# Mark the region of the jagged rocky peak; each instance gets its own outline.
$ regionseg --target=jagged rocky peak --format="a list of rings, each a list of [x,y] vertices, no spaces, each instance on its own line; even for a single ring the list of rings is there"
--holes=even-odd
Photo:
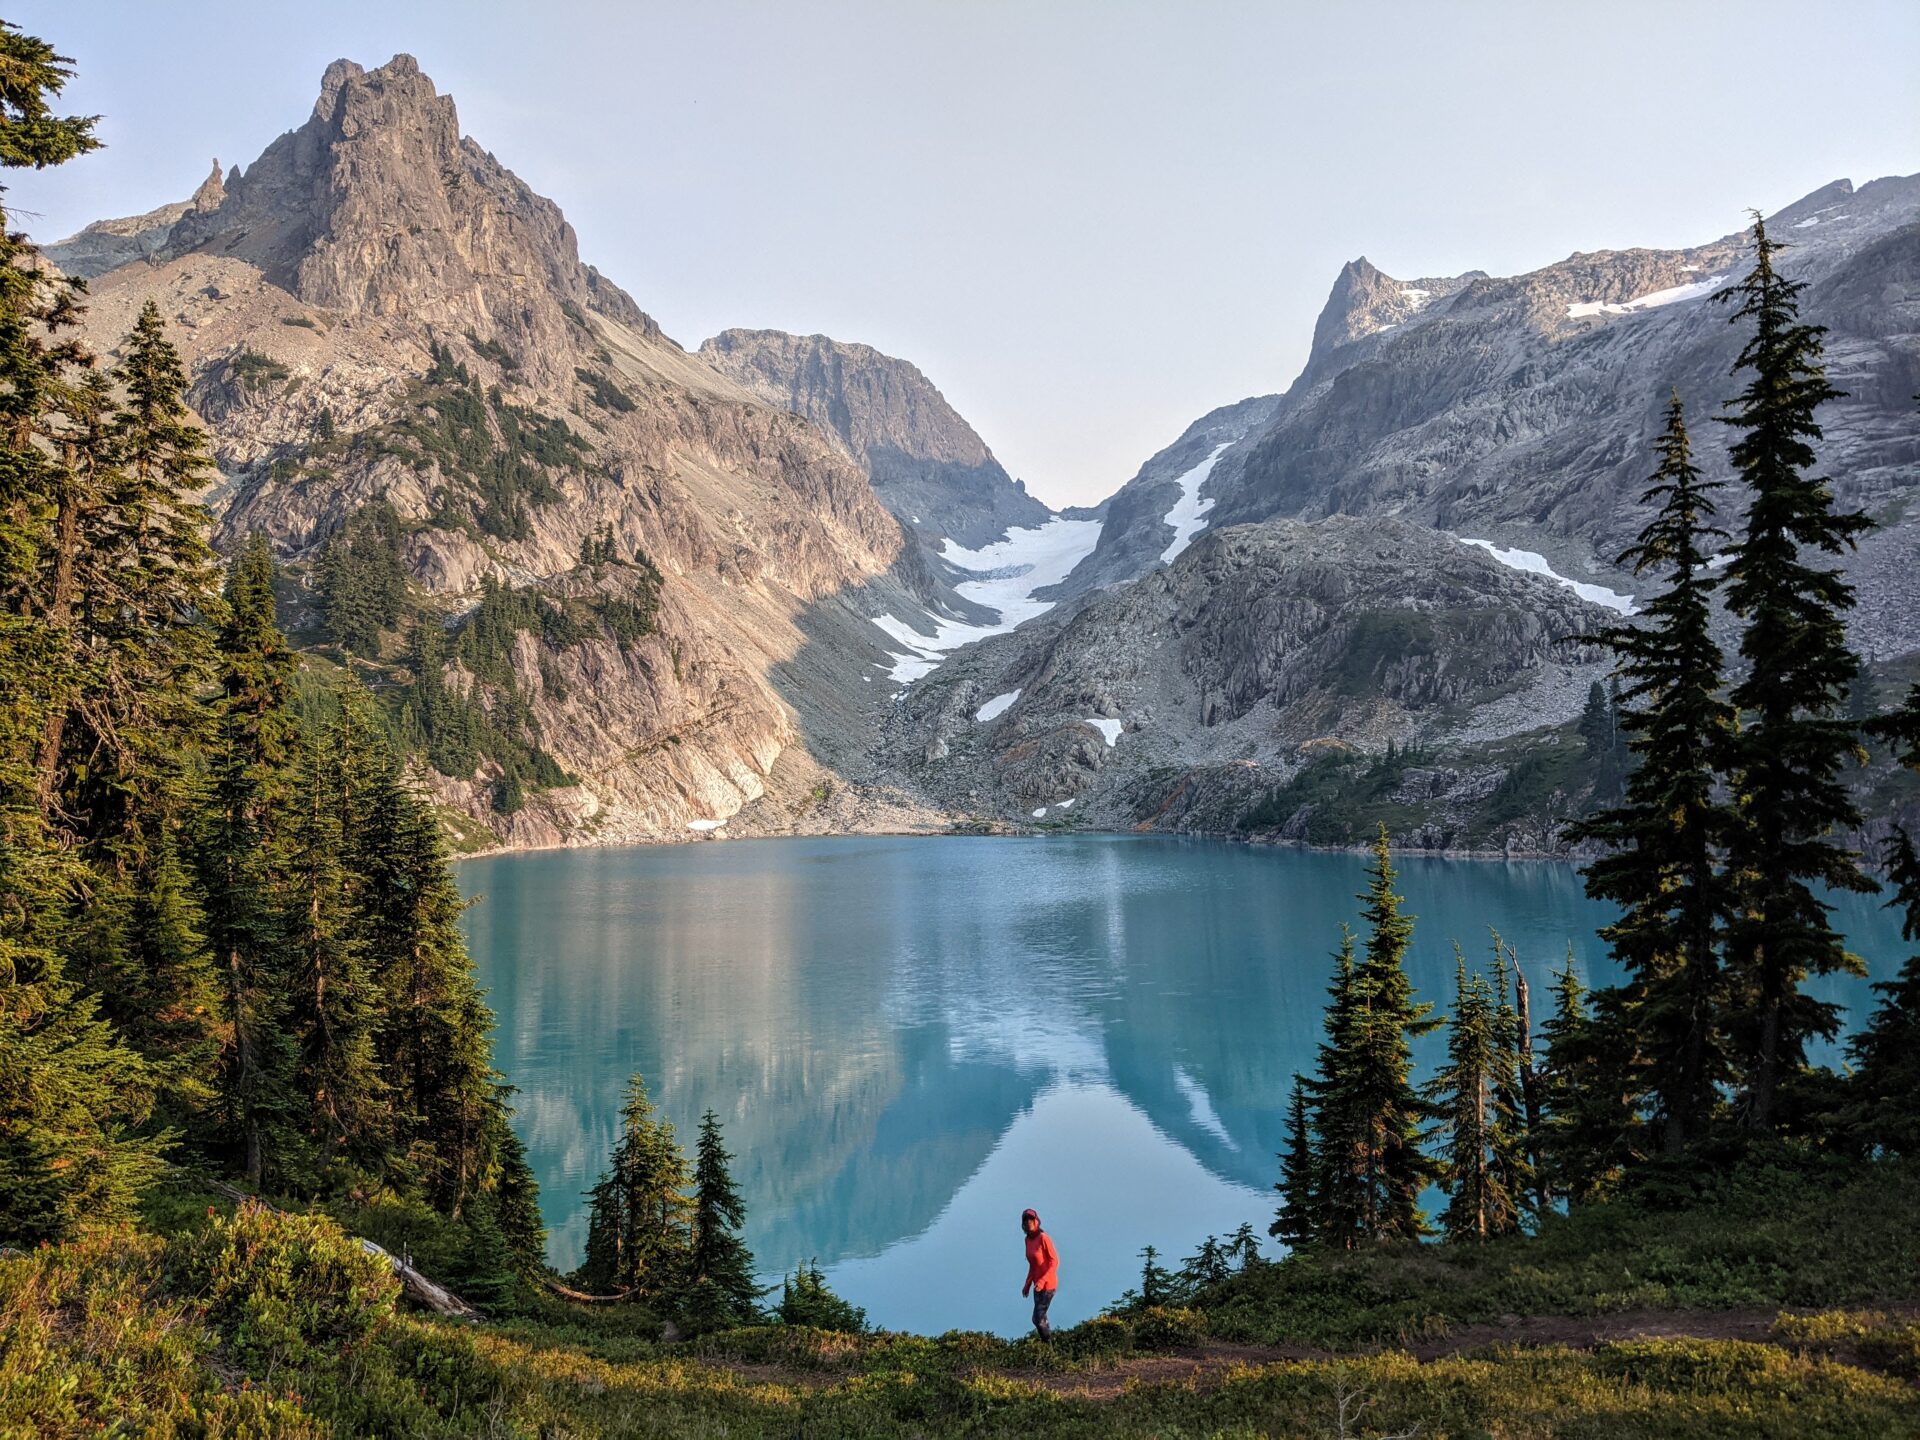
[[[304,302],[344,316],[401,314],[503,343],[534,370],[565,349],[560,336],[592,310],[657,338],[658,329],[627,296],[579,260],[575,234],[554,203],[538,195],[461,132],[453,99],[439,93],[412,56],[401,54],[373,71],[344,59],[328,66],[310,119],[272,143],[251,167],[228,178],[218,204],[193,208],[175,227],[166,248],[172,254],[206,251],[246,260]]]
[[[222,169],[217,156],[212,161],[210,174],[195,191],[186,208],[191,213],[204,213],[217,210],[224,201],[226,193]]]
[[[1028,527],[1046,522],[1051,512],[1005,471],[980,436],[915,365],[861,344],[771,330],[730,329],[702,343],[698,355],[761,400],[810,420],[866,470],[879,496],[899,518],[926,534],[950,537],[971,548],[1003,535],[1009,526]]]
[[[1316,322],[1307,370],[1309,377],[1324,368],[1329,357],[1366,338],[1393,329],[1427,310],[1435,301],[1451,295],[1476,279],[1485,279],[1483,271],[1455,277],[1427,277],[1411,280],[1394,279],[1362,256],[1344,265]]]

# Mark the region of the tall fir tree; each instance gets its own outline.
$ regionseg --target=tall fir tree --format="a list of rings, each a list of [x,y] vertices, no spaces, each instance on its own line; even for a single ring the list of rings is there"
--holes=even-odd
[[[1296,1075],[1289,1095],[1286,1150],[1280,1155],[1281,1178],[1275,1187],[1282,1199],[1268,1233],[1297,1250],[1317,1240],[1320,1231],[1311,1110],[1305,1082]]]
[[[1624,1170],[1645,1156],[1640,1107],[1645,1088],[1628,1027],[1607,991],[1592,999],[1577,972],[1571,947],[1552,988],[1556,1007],[1543,1027],[1546,1055],[1542,1074],[1543,1130],[1538,1146],[1555,1191],[1575,1207],[1602,1201],[1615,1193]]]
[[[339,800],[342,772],[333,749],[306,738],[300,745],[283,844],[279,926],[288,963],[286,1023],[295,1052],[294,1084],[300,1100],[301,1127],[317,1167],[345,1160],[370,1170],[379,1167],[389,1142],[385,1086],[375,1049],[379,998],[363,940],[356,932],[349,875],[341,859],[346,846]]]
[[[210,769],[210,801],[203,818],[198,848],[207,938],[224,993],[225,1029],[219,1074],[218,1135],[239,1170],[256,1190],[265,1178],[274,1141],[288,1123],[293,1055],[283,1023],[288,988],[274,902],[276,827],[291,786],[294,731],[290,702],[295,661],[275,618],[273,561],[264,539],[255,534],[230,562],[217,641],[219,686]]]
[[[1789,280],[1776,265],[1781,248],[1756,216],[1754,266],[1726,295],[1738,302],[1732,319],[1752,326],[1734,369],[1750,378],[1723,421],[1739,433],[1729,458],[1749,491],[1747,525],[1726,571],[1726,607],[1743,622],[1740,651],[1748,669],[1730,697],[1743,722],[1732,747],[1731,780],[1740,819],[1729,838],[1728,865],[1740,897],[1727,949],[1742,1011],[1743,1116],[1750,1129],[1771,1130],[1781,1119],[1782,1088],[1803,1070],[1808,1041],[1833,1038],[1839,1026],[1837,1007],[1805,993],[1808,977],[1858,971],[1816,887],[1863,891],[1873,887],[1835,833],[1857,826],[1860,815],[1840,773],[1859,754],[1857,733],[1844,708],[1860,664],[1846,641],[1845,620],[1855,601],[1853,587],[1830,560],[1851,550],[1871,520],[1837,504],[1828,482],[1815,474],[1818,406],[1839,396],[1822,368],[1822,327],[1801,322],[1798,302],[1805,283]]]
[[[1496,930],[1492,932],[1492,1017],[1494,1046],[1491,1059],[1490,1161],[1495,1181],[1512,1209],[1511,1223],[1502,1215],[1496,1234],[1518,1229],[1526,1218],[1536,1179],[1533,1148],[1519,1063],[1523,1046],[1520,1017],[1511,998],[1513,982],[1518,978],[1518,958]]]
[[[1324,1037],[1317,1050],[1315,1073],[1305,1086],[1311,1120],[1308,1171],[1298,1179],[1304,1196],[1311,1196],[1311,1217],[1318,1241],[1339,1248],[1351,1248],[1367,1236],[1369,1195],[1366,1177],[1369,1157],[1366,1117],[1352,1101],[1352,1081],[1364,1038],[1365,1005],[1360,991],[1353,933],[1344,926],[1322,1021]]]
[[[497,1102],[490,1043],[491,1018],[478,988],[459,923],[464,904],[453,879],[439,822],[428,805],[415,794],[400,759],[377,733],[370,698],[357,681],[348,680],[339,694],[339,717],[330,747],[344,787],[342,805],[351,826],[346,860],[353,873],[359,936],[380,995],[376,1050],[392,1104],[394,1133],[408,1171],[436,1206],[455,1215],[491,1170],[491,1112]]]
[[[1677,394],[1670,401],[1656,468],[1641,499],[1657,507],[1654,516],[1617,563],[1639,575],[1658,573],[1665,588],[1645,605],[1643,625],[1616,625],[1597,637],[1614,651],[1625,686],[1620,721],[1635,761],[1622,804],[1570,829],[1569,838],[1601,842],[1609,851],[1586,868],[1587,893],[1619,907],[1621,916],[1601,931],[1626,975],[1620,993],[1608,999],[1626,1018],[1643,1053],[1663,1148],[1675,1154],[1701,1139],[1711,1121],[1722,1085],[1732,1079],[1726,1018],[1729,998],[1719,950],[1734,909],[1733,889],[1720,864],[1736,820],[1717,786],[1735,739],[1734,711],[1722,696],[1723,656],[1712,635],[1712,595],[1719,582],[1708,565],[1710,543],[1726,534],[1713,526],[1713,490],[1693,462],[1682,403]]]
[[[1320,1170],[1330,1241],[1347,1246],[1371,1240],[1419,1238],[1428,1232],[1419,1194],[1437,1170],[1421,1148],[1420,1136],[1431,1111],[1412,1084],[1411,1040],[1436,1028],[1431,1004],[1416,1002],[1404,963],[1414,924],[1401,910],[1385,825],[1376,840],[1368,890],[1361,896],[1366,932],[1364,949],[1352,971],[1349,1013],[1343,1018],[1344,1034],[1331,1038],[1330,1067],[1316,1080],[1315,1099],[1326,1163]]]
[[[69,459],[54,440],[71,427],[70,409],[85,388],[87,353],[73,337],[83,286],[46,267],[0,206],[0,1239],[15,1244],[63,1237],[81,1223],[123,1219],[158,1169],[165,1136],[143,1132],[154,1101],[153,1067],[119,1039],[65,969],[66,921],[91,882],[75,850],[49,826],[40,763],[47,727],[72,697],[62,684],[73,661],[66,627],[50,624],[42,603],[49,556],[60,549],[56,522]],[[70,76],[69,62],[45,42],[0,20],[0,168],[38,168],[61,164],[96,147],[92,118],[59,116],[53,108]]]
[[[591,1191],[585,1262],[580,1273],[583,1282],[597,1289],[620,1291],[643,1297],[673,1299],[684,1277],[688,1254],[691,1203],[685,1159],[679,1149],[671,1123],[657,1112],[638,1073],[630,1079],[609,1167]]]
[[[209,671],[210,647],[202,616],[215,606],[216,568],[205,538],[207,513],[189,497],[204,486],[209,463],[198,431],[187,419],[184,372],[151,300],[141,313],[111,379],[95,371],[69,397],[67,426],[51,439],[63,456],[51,537],[33,591],[41,620],[59,636],[59,659],[51,674],[54,697],[43,725],[36,762],[42,809],[98,863],[121,873],[138,865],[144,826],[163,790],[177,788],[184,752],[199,740],[206,713],[199,696]]]
[[[1447,1239],[1481,1241],[1517,1228],[1516,1199],[1503,1181],[1494,1155],[1498,1105],[1497,1072],[1500,1046],[1493,995],[1483,974],[1469,976],[1464,956],[1456,946],[1455,1004],[1447,1025],[1447,1061],[1425,1088],[1438,1122],[1428,1138],[1438,1141],[1442,1153],[1437,1176],[1449,1196],[1440,1224]]]
[[[753,1255],[739,1234],[746,1217],[745,1205],[730,1171],[731,1154],[726,1150],[718,1117],[710,1108],[703,1113],[696,1144],[687,1275],[686,1312],[697,1328],[706,1330],[757,1323],[761,1316],[760,1301],[764,1291],[755,1280]]]

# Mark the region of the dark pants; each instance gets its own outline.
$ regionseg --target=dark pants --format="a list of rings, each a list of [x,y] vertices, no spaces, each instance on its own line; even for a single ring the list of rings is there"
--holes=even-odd
[[[1032,1296],[1033,1300],[1032,1324],[1042,1339],[1050,1339],[1051,1327],[1048,1318],[1048,1311],[1055,1294],[1054,1289],[1035,1289]]]

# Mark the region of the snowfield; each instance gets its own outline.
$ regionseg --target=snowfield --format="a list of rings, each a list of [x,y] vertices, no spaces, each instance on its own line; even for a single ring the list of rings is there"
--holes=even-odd
[[[1206,524],[1204,517],[1213,507],[1214,499],[1200,499],[1199,490],[1210,474],[1220,456],[1230,446],[1230,441],[1217,446],[1205,459],[1177,478],[1182,490],[1181,497],[1165,515],[1165,522],[1174,529],[1174,538],[1160,556],[1163,563],[1171,562],[1183,551]]]
[[[1582,598],[1626,615],[1636,614],[1634,597],[1594,584],[1572,580],[1553,571],[1542,554],[1515,549],[1502,549],[1489,540],[1457,537],[1464,543],[1482,548],[1502,564],[1514,569],[1543,576],[1568,587]]]
[[[996,718],[1007,710],[1018,698],[1021,692],[1017,689],[994,697],[981,706],[976,713],[976,721],[987,722]]]
[[[1116,745],[1122,730],[1122,720],[1097,717],[1088,717],[1086,723],[1100,731],[1109,747]]]
[[[728,822],[720,819],[702,819],[687,822],[687,829],[696,832],[711,832],[724,826]]]
[[[1567,311],[1569,318],[1585,318],[1605,314],[1628,314],[1703,298],[1711,293],[1727,279],[1726,273],[1695,282],[1652,292],[1624,303],[1598,302],[1583,302],[1569,305]]]
[[[1011,530],[1005,539],[970,551],[947,539],[942,544],[941,557],[974,577],[955,586],[960,596],[997,612],[997,622],[983,626],[932,616],[936,630],[930,637],[888,613],[875,617],[872,623],[905,649],[892,654],[891,678],[908,684],[932,671],[952,649],[1004,632],[1052,608],[1054,602],[1035,598],[1036,592],[1061,582],[1096,545],[1104,523],[1099,520],[1074,520],[1057,517],[1038,527]]]

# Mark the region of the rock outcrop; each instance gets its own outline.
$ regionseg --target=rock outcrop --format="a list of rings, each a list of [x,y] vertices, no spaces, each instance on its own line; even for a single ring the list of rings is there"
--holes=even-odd
[[[224,200],[226,190],[218,158],[214,158],[211,172],[188,201],[169,204],[138,216],[94,222],[72,236],[44,248],[45,255],[66,273],[90,278],[133,261],[151,258],[167,248],[176,225],[187,215],[217,209]]]

